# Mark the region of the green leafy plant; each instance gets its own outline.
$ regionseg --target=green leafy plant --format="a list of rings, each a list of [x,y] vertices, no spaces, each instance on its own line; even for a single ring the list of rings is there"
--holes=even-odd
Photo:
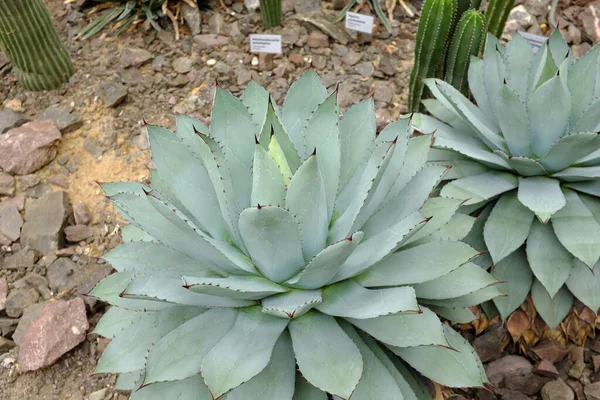
[[[261,14],[264,26],[268,28],[276,26],[281,25],[282,13],[282,0],[260,0],[260,6]]]
[[[465,241],[481,251],[489,250],[489,257],[480,257],[477,262],[486,268],[494,263],[493,276],[509,282],[500,288],[509,296],[492,300],[504,318],[521,305],[530,291],[536,309],[550,327],[556,327],[570,310],[574,295],[596,313],[600,307],[600,275],[597,262],[600,256],[600,56],[600,46],[596,46],[576,62],[559,32],[555,31],[537,53],[522,36],[516,35],[505,48],[494,36],[488,35],[483,59],[472,58],[468,80],[477,107],[447,82],[431,78],[425,82],[436,98],[422,101],[426,108],[437,119],[424,115],[414,115],[413,124],[422,132],[435,132],[434,149],[429,155],[433,164],[452,165],[451,172],[443,178],[449,181],[440,192],[443,197],[466,200],[464,211],[481,210],[474,228]]]
[[[474,351],[459,334],[440,322],[434,311],[456,321],[471,321],[474,317],[467,307],[497,296],[496,279],[469,261],[480,253],[458,240],[467,234],[475,219],[455,212],[463,201],[428,197],[449,168],[427,164],[431,135],[409,138],[410,120],[395,121],[377,135],[373,99],[369,98],[351,107],[340,120],[336,90],[330,95],[311,68],[292,85],[281,110],[261,86],[252,81],[239,99],[217,86],[209,128],[193,118],[178,115],[176,132],[149,125],[148,134],[155,167],[150,186],[129,182],[103,184],[103,189],[130,224],[122,229],[125,243],[104,255],[118,272],[99,283],[90,294],[113,305],[96,327],[96,333],[113,339],[98,362],[96,373],[120,373],[117,389],[133,389],[132,399],[327,399],[327,393],[344,398],[427,399],[427,391],[406,363],[429,378],[448,386],[481,386],[488,380]]]
[[[379,0],[371,0],[371,2],[373,9],[384,26],[388,32],[392,33],[392,27],[390,21],[384,12],[382,8]],[[336,23],[337,23],[344,19],[348,11],[353,7],[358,5],[362,5],[366,0],[349,0],[340,13],[334,21]]]
[[[73,74],[73,68],[69,53],[61,41],[48,11],[41,0],[6,0],[0,2],[0,42],[11,64],[20,85],[27,90],[36,91],[55,89],[66,83]]]

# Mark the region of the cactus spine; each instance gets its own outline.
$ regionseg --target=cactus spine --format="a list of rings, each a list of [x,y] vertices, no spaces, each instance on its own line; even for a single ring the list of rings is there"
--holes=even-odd
[[[425,0],[417,33],[416,41],[414,66],[411,74],[410,83],[409,103],[408,106],[411,111],[418,111],[424,88],[423,79],[435,76],[439,66],[444,60],[444,49],[451,33],[457,8],[457,0]]]
[[[515,1],[513,0],[490,0],[485,15],[487,19],[488,25],[488,31],[498,38],[500,38],[502,34],[508,17],[510,12],[514,5]]]
[[[68,53],[65,47],[61,42],[47,10],[41,0],[0,0],[0,43],[12,65],[20,85],[28,90],[35,91],[54,89],[59,87],[66,82],[73,73],[73,67]]]
[[[263,23],[266,28],[277,26],[281,24],[282,12],[282,0],[260,0],[260,6]]]
[[[445,81],[451,84],[456,88],[466,94],[467,92],[467,78],[470,61],[470,56],[478,56],[483,47],[487,28],[485,16],[479,10],[467,10],[463,15],[459,21],[450,46],[446,67]]]

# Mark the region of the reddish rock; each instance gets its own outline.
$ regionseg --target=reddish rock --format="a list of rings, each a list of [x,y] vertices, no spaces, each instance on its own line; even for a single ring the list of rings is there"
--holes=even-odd
[[[575,394],[575,398],[578,400],[587,400],[585,395],[583,386],[580,382],[573,380],[568,380],[567,382],[568,386],[572,389]]]
[[[541,360],[535,367],[535,368],[534,372],[539,375],[552,378],[555,378],[559,376],[559,372],[553,364],[546,360]]]
[[[562,360],[569,353],[569,349],[567,347],[552,340],[548,339],[540,343],[539,345],[532,349],[532,352],[541,359],[546,360],[554,364]]]
[[[497,330],[490,330],[490,331],[476,338],[473,343],[473,346],[475,350],[480,357],[483,363],[491,362],[500,358],[502,352],[502,348],[498,334]]]
[[[531,373],[534,367],[525,358],[520,356],[508,355],[490,363],[486,368],[486,373],[490,381],[493,385],[498,386],[504,381],[506,377],[513,376],[526,375]]]
[[[38,316],[30,326],[21,341],[18,361],[22,371],[31,371],[51,365],[64,354],[75,347],[84,340],[89,326],[87,319],[85,307],[83,300],[78,298],[68,301],[56,301],[46,303]]]
[[[94,232],[93,228],[86,225],[74,225],[66,227],[64,231],[66,236],[67,241],[72,242],[79,242],[87,239],[93,236]]]
[[[78,202],[73,204],[73,213],[76,225],[88,225],[91,219],[87,208],[85,204],[81,202]]]
[[[6,306],[6,302],[8,290],[8,287],[7,280],[3,278],[0,278],[0,311],[4,310]]]
[[[599,369],[600,371],[600,356],[592,356],[592,360],[594,369],[594,372],[598,372]]]
[[[326,35],[318,31],[313,31],[308,37],[307,42],[308,46],[314,48],[324,47],[328,47],[329,45],[329,37]]]
[[[60,132],[50,120],[28,122],[20,127],[9,130],[6,134],[0,136],[0,167],[6,172],[21,175],[32,173],[46,165],[55,157],[57,152],[53,145],[61,136]]]
[[[584,393],[587,399],[588,400],[600,400],[600,382],[596,382],[591,384],[586,385],[584,389]]]

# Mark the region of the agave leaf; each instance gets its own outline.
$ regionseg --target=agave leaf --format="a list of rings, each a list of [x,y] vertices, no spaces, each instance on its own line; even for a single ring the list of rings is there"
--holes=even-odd
[[[450,299],[467,295],[494,284],[498,283],[498,280],[477,265],[472,263],[466,263],[455,270],[438,278],[419,284],[413,286],[416,293],[417,297],[427,299]]]
[[[430,345],[438,345],[445,346],[447,343],[442,330],[442,324],[434,313],[427,308],[421,307],[422,313],[403,313],[378,317],[369,319],[362,319],[346,318],[346,320],[378,340],[382,342],[393,346],[406,347]],[[397,329],[400,325],[403,329]]]
[[[122,238],[124,243],[133,242],[149,242],[158,243],[158,241],[154,238],[138,227],[130,223],[129,225],[122,226],[120,229]]]
[[[130,310],[117,307],[111,307],[103,316],[96,326],[93,332],[94,333],[107,338],[112,338],[117,334],[137,321],[147,313],[152,313],[150,312],[143,312],[134,310]]]
[[[238,315],[238,311],[230,308],[209,310],[184,323],[164,336],[150,349],[147,359],[144,386],[155,382],[176,381],[197,375],[203,360],[206,355],[233,327]]]
[[[328,398],[327,393],[322,391],[314,386],[308,383],[304,377],[297,371],[296,377],[294,394],[292,400],[327,400]]]
[[[453,308],[438,306],[429,305],[430,309],[440,316],[454,323],[462,323],[467,324],[477,319],[474,313],[468,308]]]
[[[458,213],[453,216],[449,222],[428,238],[425,242],[440,240],[450,240],[459,241],[466,237],[471,230],[476,220],[476,218],[460,213]]]
[[[600,178],[600,166],[595,166],[591,167],[574,167],[568,168],[564,170],[554,174],[551,176],[558,178],[563,181],[569,182],[588,181],[592,181],[596,180]]]
[[[379,349],[378,354],[374,353],[357,332],[350,324],[344,321],[340,321],[339,323],[343,330],[359,349],[363,360],[364,370],[359,382],[351,397],[357,399],[405,399],[397,380],[401,380],[408,386],[404,380],[384,353]],[[371,338],[373,348],[377,346]]]
[[[455,298],[439,300],[431,300],[427,299],[423,300],[423,304],[442,306],[450,308],[464,308],[474,306],[499,296],[503,296],[503,293],[499,291],[496,286],[488,286],[474,292]]]
[[[160,174],[156,169],[150,170],[150,176],[151,182],[150,186],[152,191],[160,194],[159,198],[163,198],[180,210],[184,214],[190,218],[196,226],[202,226],[196,218],[189,210],[185,208],[181,202],[173,192],[173,191],[168,185]],[[200,168],[204,168],[202,164]]]
[[[558,68],[551,54],[548,46],[543,46],[534,55],[529,78],[529,99],[532,93],[539,87],[557,74]]]
[[[600,149],[600,136],[595,132],[577,132],[561,137],[539,161],[550,173],[558,172],[574,164],[579,160],[587,156]]]
[[[508,191],[517,188],[518,184],[518,180],[516,176],[509,173],[497,171],[490,171],[482,174],[456,180],[445,185],[441,192],[441,196],[462,200],[466,200],[464,205],[473,205],[485,202]]]
[[[327,97],[327,90],[313,69],[308,69],[290,86],[281,111],[281,119],[298,153],[302,159],[306,159],[308,152],[314,149],[306,149],[305,140],[308,122],[317,108]]]
[[[362,240],[365,235],[361,232],[357,232],[349,238],[342,240],[327,247],[314,257],[304,269],[295,276],[286,281],[286,284],[303,289],[317,289],[322,287],[328,283],[336,274],[340,269],[344,262],[350,255]]]
[[[478,255],[478,252],[471,247],[463,243],[454,241],[441,241],[428,243],[397,252],[388,257],[357,277],[357,281],[364,287],[376,287],[405,285],[426,282],[443,276],[456,269]],[[415,265],[420,266],[415,269]]]
[[[441,161],[433,162],[430,164],[449,166],[450,168],[449,172],[444,175],[444,180],[454,180],[466,177],[478,175],[489,171],[488,167],[476,161],[455,160],[453,161]]]
[[[488,117],[497,123],[494,113],[492,112],[491,105],[489,100],[484,82],[483,66],[484,66],[483,60],[475,56],[471,56],[470,61],[470,65],[468,71],[468,82],[469,88],[478,107],[481,108]]]
[[[487,248],[483,233],[485,225],[493,208],[496,204],[492,202],[486,205],[478,214],[470,232],[461,240],[483,254],[476,258],[473,262],[483,268],[486,269],[492,266],[493,262]]]
[[[431,235],[437,232],[445,226],[452,218],[462,203],[462,201],[460,200],[438,197],[434,197],[426,200],[420,211],[423,216],[429,220],[424,227],[407,241],[407,246],[410,245],[424,244]]]
[[[564,81],[559,76],[555,76],[544,83],[533,92],[527,106],[531,124],[531,142],[533,153],[538,156],[542,156],[548,152],[554,143],[558,141],[566,133],[571,109],[571,95]],[[549,102],[548,99],[554,99]]]
[[[465,339],[449,327],[444,325],[443,330],[450,348],[435,346],[428,346],[408,348],[395,348],[388,346],[391,350],[423,375],[443,385],[450,387],[482,387],[488,380],[480,360],[476,353]]]
[[[531,131],[529,117],[524,103],[522,99],[511,86],[504,84],[500,92],[501,100],[496,103],[497,110],[496,115],[504,116],[497,121],[499,125],[506,142],[512,156],[532,156],[532,147],[530,133]]]
[[[285,163],[289,168],[292,173],[299,167],[302,161],[299,154],[278,115],[277,115],[275,102],[271,100],[268,112],[268,116],[270,124],[272,128],[272,132],[271,143],[275,140],[279,147]],[[268,151],[271,152],[271,144]]]
[[[199,132],[205,135],[209,135],[209,130],[204,123],[196,119],[179,113],[176,117],[176,133],[182,140],[185,143],[189,146],[193,146],[196,140],[190,140],[191,138],[196,136],[195,131]]]
[[[569,74],[567,84],[572,95],[571,100],[572,104],[570,125],[574,126],[575,122],[578,121],[585,111],[599,95],[598,91],[595,92],[592,88],[597,87],[600,81],[598,77],[600,70],[600,46],[595,46],[578,60],[574,64],[571,68]]]
[[[320,288],[315,290],[292,290],[282,294],[276,295],[266,298],[262,302],[262,312],[282,318],[288,318],[292,319],[305,314],[323,300]]]
[[[487,247],[493,260],[496,264],[520,247],[526,240],[530,230],[534,215],[531,211],[521,204],[515,192],[510,192],[501,196],[494,207],[484,227],[484,236]]]
[[[596,197],[600,196],[600,180],[596,181],[588,181],[582,182],[568,183],[563,185],[564,187],[576,190],[576,191],[591,195]]]
[[[253,181],[251,198],[250,203],[252,206],[263,205],[283,206],[286,193],[283,177],[279,167],[267,152],[261,145],[256,144],[253,166]]]
[[[109,276],[98,283],[88,295],[115,306],[129,310],[139,310],[141,311],[166,309],[175,306],[169,302],[143,299],[124,298],[119,295],[128,287],[132,280],[133,276],[133,272],[117,272]]]
[[[305,260],[310,260],[321,251],[325,248],[327,239],[329,221],[328,216],[326,190],[325,184],[320,169],[320,164],[317,157],[313,155],[308,158],[297,170],[290,182],[285,200],[285,204],[290,213],[295,216],[299,226],[302,246],[302,251]]]
[[[493,302],[504,320],[508,318],[512,312],[518,308],[525,300],[530,290],[533,278],[532,272],[529,267],[524,249],[519,249],[504,259],[494,266],[491,273],[495,278],[503,282],[496,285],[499,290],[507,296],[494,298]]]
[[[578,119],[571,131],[576,132],[589,131],[593,132],[597,132],[600,128],[600,98],[596,98],[592,103],[583,113],[580,119]]]
[[[95,373],[112,373],[131,372],[145,368],[145,357],[152,344],[183,323],[202,313],[204,309],[196,307],[173,307],[143,315],[136,323],[124,329],[117,337],[112,340],[104,351],[95,369]]]
[[[205,271],[205,268],[197,262],[185,255],[159,243],[149,242],[129,242],[119,246],[111,250],[104,255],[103,259],[110,263],[118,272],[131,271],[139,274],[145,273],[163,277],[179,277],[186,274],[192,274]]]
[[[566,283],[567,287],[575,296],[579,300],[588,307],[595,313],[597,313],[600,307],[600,275],[596,269],[597,263],[593,270],[591,270],[579,260],[575,260],[569,277]]]
[[[518,175],[526,176],[530,176],[547,175],[547,172],[539,162],[531,158],[527,157],[512,156],[499,150],[495,150],[494,153],[498,155],[505,160]]]
[[[269,363],[262,372],[247,382],[227,394],[227,400],[253,400],[276,399],[291,399],[294,393],[295,379],[295,362],[291,339],[288,332],[284,332],[279,338],[275,346]]]
[[[573,261],[573,257],[563,246],[557,238],[551,225],[545,225],[538,221],[534,221],[527,242],[526,250],[530,267],[536,277],[545,288],[552,299],[569,277],[572,267]]]
[[[186,287],[193,292],[229,298],[251,300],[258,300],[271,295],[288,291],[289,289],[274,283],[267,279],[261,277],[241,276],[230,276],[225,278],[217,277],[201,277],[185,276],[183,279]]]
[[[531,290],[531,296],[535,307],[537,311],[542,318],[551,329],[556,328],[564,319],[568,314],[571,308],[573,301],[573,295],[565,287],[561,288],[553,298],[551,298],[540,282],[536,280],[534,280]]]
[[[563,38],[559,30],[555,29],[551,34],[547,42],[550,49],[556,65],[560,65],[567,56],[569,52],[569,47]]]
[[[323,103],[319,105],[310,119],[307,126],[305,141],[308,152],[316,151],[319,168],[323,177],[326,192],[327,208],[327,219],[331,219],[332,214],[339,187],[340,171],[340,149],[339,114],[336,91],[326,99]]]
[[[567,202],[566,206],[557,212],[552,219],[552,224],[557,237],[564,247],[572,254],[590,267],[594,266],[600,257],[600,225],[593,215],[574,190],[562,189]]]
[[[590,211],[596,220],[600,223],[600,199],[599,199],[595,196],[591,196],[584,194],[579,194],[579,196],[581,200]]]
[[[281,208],[268,206],[259,208],[249,208],[240,213],[239,226],[240,232],[252,259],[263,275],[274,282],[282,282],[294,276],[305,264],[302,252],[299,227],[295,218],[287,211]]]
[[[443,122],[460,131],[467,133],[472,137],[476,137],[476,134],[473,129],[473,126],[464,120],[461,116],[440,92],[436,86],[433,90],[430,89],[435,98],[433,99],[423,99],[421,103],[431,115]]]
[[[267,113],[270,96],[268,92],[260,85],[256,82],[252,80],[247,86],[240,97],[240,99],[248,111],[256,126],[256,131],[260,136],[267,121]],[[257,135],[257,140],[262,138]],[[263,144],[261,139],[260,143]]]
[[[506,80],[506,72],[501,52],[504,50],[502,46],[494,36],[488,33],[485,43],[483,61],[483,79],[487,95],[490,103],[491,109],[495,114],[496,120],[500,120],[504,115],[497,115],[498,109],[497,104],[500,100],[500,92]]]
[[[312,311],[291,321],[289,325],[294,351],[299,369],[303,376],[313,385],[332,394],[338,395],[343,398],[349,398],[356,387],[363,372],[363,360],[359,350],[354,343],[339,326],[334,318],[314,311]]]
[[[259,306],[240,310],[232,328],[204,357],[201,367],[202,375],[212,395],[216,398],[256,376],[268,365],[276,342],[288,324],[288,320],[271,316],[261,313]]]
[[[370,150],[375,139],[376,129],[376,121],[373,101],[372,96],[351,106],[342,117],[339,124],[341,155],[340,180],[340,192],[344,189],[358,168],[368,156]]]
[[[115,384],[115,390],[131,391],[137,389],[139,386],[139,380],[141,383],[141,376],[144,370],[140,370],[138,371],[132,372],[119,374],[117,381]],[[138,384],[136,387],[136,382]]]
[[[504,61],[506,72],[506,79],[508,84],[516,93],[522,102],[526,101],[528,93],[528,81],[532,67],[533,55],[532,46],[518,33],[507,43]]]
[[[212,400],[213,398],[200,375],[197,375],[181,381],[173,382],[159,382],[132,392],[131,400],[161,400],[169,398],[204,400]]]
[[[361,319],[367,319],[400,312],[418,312],[419,308],[415,294],[415,290],[411,287],[399,287],[379,289],[366,289],[353,280],[347,280],[324,288],[322,293],[323,301],[315,306],[315,308],[325,314],[338,317],[345,317]]]

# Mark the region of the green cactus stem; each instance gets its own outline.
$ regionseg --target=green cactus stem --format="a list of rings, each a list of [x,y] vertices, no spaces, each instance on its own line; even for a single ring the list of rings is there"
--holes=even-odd
[[[277,26],[281,24],[282,14],[282,0],[260,0],[260,6],[263,23],[266,28]]]
[[[68,52],[60,40],[57,32],[51,20],[51,16],[41,0],[1,0],[0,5],[0,42],[14,70],[20,85],[27,90],[35,91],[56,89],[66,82],[73,73],[73,67]]]
[[[446,67],[445,81],[452,84],[456,88],[466,94],[468,93],[467,84],[467,78],[470,61],[471,56],[478,56],[483,47],[486,33],[486,20],[484,14],[477,10],[467,10],[459,21],[451,43],[448,55]]]
[[[513,0],[490,0],[485,14],[488,24],[488,31],[499,39],[501,36],[505,25],[510,12],[514,5],[515,1]]]
[[[457,0],[425,0],[422,11],[416,39],[415,56],[414,66],[411,74],[410,83],[409,102],[408,106],[410,110],[415,112],[419,110],[421,98],[423,94],[424,86],[423,79],[435,76],[439,66],[444,64],[444,49],[451,33],[457,9]]]
[[[477,10],[480,8],[481,0],[458,0],[457,3],[457,20],[460,20],[466,11],[472,9]]]

